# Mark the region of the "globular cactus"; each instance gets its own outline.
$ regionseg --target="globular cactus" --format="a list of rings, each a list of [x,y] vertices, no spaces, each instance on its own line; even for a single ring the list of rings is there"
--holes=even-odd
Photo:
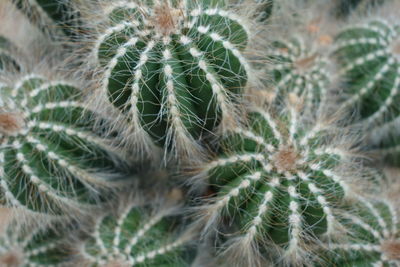
[[[395,20],[371,19],[362,23],[349,26],[337,35],[336,42],[336,54],[342,66],[341,73],[342,77],[346,83],[344,94],[346,98],[343,102],[342,107],[350,111],[357,110],[359,114],[354,123],[363,130],[370,129],[367,136],[366,147],[370,149],[384,148],[381,150],[375,150],[374,154],[394,162],[400,154],[398,148],[400,111],[398,103],[400,99],[400,66],[399,62],[400,48],[400,37],[399,24]]]
[[[293,93],[299,96],[303,97],[307,100],[307,104],[310,108],[315,104],[319,104],[325,97],[333,79],[331,71],[332,65],[332,61],[329,57],[329,53],[323,49],[328,50],[326,47],[334,40],[328,35],[323,35],[319,36],[318,40],[311,41],[300,35],[289,40],[274,41],[271,45],[271,47],[267,53],[267,57],[271,64],[268,70],[274,83],[273,90],[277,98],[284,97],[289,93]],[[316,25],[310,25],[309,29],[311,32]]]
[[[347,207],[347,211],[343,211],[338,215],[342,218],[342,223],[347,231],[343,237],[337,241],[328,243],[326,248],[329,252],[325,256],[330,265],[328,266],[341,266],[345,267],[356,266],[400,266],[400,215],[397,198],[397,192],[391,197],[383,194],[382,199],[359,197],[357,202]]]
[[[346,99],[343,105],[348,108],[358,107],[362,123],[366,127],[373,125],[382,125],[389,122],[395,117],[399,116],[399,109],[397,103],[400,98],[400,67],[399,63],[400,47],[400,33],[399,28],[400,24],[379,19],[372,19],[361,24],[357,24],[346,27],[346,29],[340,32],[336,38],[336,53],[342,65],[341,73],[347,84],[346,94]]]
[[[8,210],[2,207],[0,210],[0,214],[6,217],[2,217],[2,224],[5,223],[3,231],[0,234],[0,266],[5,267],[61,267],[72,266],[67,264],[67,252],[65,249],[66,241],[65,237],[48,227],[50,225],[34,226],[27,227],[27,225],[22,225],[26,222],[15,220],[18,216],[17,214],[13,214],[13,210]],[[6,223],[3,221],[10,216],[14,217]]]
[[[106,8],[104,16],[108,21],[103,33],[98,37],[93,50],[97,61],[102,67],[101,94],[105,95],[111,103],[125,114],[132,128],[138,145],[150,144],[153,140],[169,149],[188,154],[201,150],[196,143],[197,139],[212,130],[219,124],[223,130],[231,128],[240,119],[236,114],[236,107],[235,95],[242,93],[247,81],[252,75],[250,65],[243,54],[250,37],[250,33],[244,19],[229,10],[223,9],[224,1],[181,1],[119,1]]]
[[[74,84],[64,80],[48,80],[41,76],[32,74],[21,78],[11,86],[3,85],[0,90],[0,197],[3,204],[36,212],[42,212],[50,214],[61,213],[67,209],[71,209],[68,215],[73,215],[77,211],[88,208],[97,201],[109,197],[107,194],[100,198],[99,193],[115,188],[123,183],[120,179],[125,160],[112,148],[110,140],[103,137],[100,132],[94,131],[93,118],[95,111],[85,110],[80,91]]]
[[[117,216],[110,214],[96,219],[95,228],[88,240],[84,241],[79,247],[78,257],[81,257],[78,261],[79,266],[117,266],[121,267],[142,266],[189,266],[190,261],[188,246],[189,241],[194,237],[195,232],[189,232],[179,233],[175,229],[177,225],[176,207],[168,206],[165,205],[160,208],[156,208],[150,204],[145,205],[137,201],[131,201],[124,204],[122,210]]]
[[[265,266],[261,259],[270,259],[273,264],[286,264],[290,266],[305,264],[313,258],[313,252],[309,247],[315,240],[335,234],[337,222],[332,211],[342,199],[352,195],[360,173],[356,173],[348,168],[347,163],[357,170],[355,157],[349,149],[351,141],[339,141],[338,137],[332,139],[330,128],[333,121],[317,116],[313,119],[303,117],[303,101],[293,93],[288,95],[289,99],[284,109],[278,112],[261,108],[250,107],[249,128],[237,128],[234,135],[230,136],[216,158],[202,167],[198,176],[206,178],[216,193],[201,210],[199,222],[205,225],[205,235],[224,220],[230,223],[231,230],[226,232],[223,255],[227,253],[232,257],[223,257],[224,261],[232,259],[234,266]],[[364,177],[364,184],[368,177]]]

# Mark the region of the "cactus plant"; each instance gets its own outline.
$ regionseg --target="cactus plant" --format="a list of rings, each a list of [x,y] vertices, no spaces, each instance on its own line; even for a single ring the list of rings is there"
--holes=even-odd
[[[371,125],[381,125],[387,123],[394,117],[399,116],[399,111],[397,103],[399,99],[399,88],[400,82],[398,57],[400,53],[399,24],[393,23],[380,19],[366,21],[362,24],[349,26],[344,30],[338,34],[336,42],[336,53],[343,66],[341,72],[346,80],[348,87],[346,92],[348,96],[344,104],[345,107],[359,107],[360,111],[361,122],[367,127]]]
[[[251,107],[249,128],[235,130],[235,134],[230,136],[216,158],[201,168],[199,176],[206,177],[217,192],[211,203],[204,206],[200,215],[200,222],[210,229],[221,220],[227,216],[234,226],[232,232],[227,232],[226,251],[231,251],[235,260],[248,260],[242,265],[251,266],[265,266],[258,262],[259,258],[270,258],[276,263],[281,261],[289,265],[299,265],[312,258],[313,252],[307,248],[314,239],[334,234],[337,221],[333,215],[333,209],[344,198],[352,194],[358,176],[346,171],[346,163],[357,164],[347,147],[329,139],[332,121],[323,119],[324,116],[304,119],[302,99],[291,93],[284,110],[280,112]],[[262,253],[266,249],[270,253]]]
[[[288,93],[292,92],[299,96],[303,96],[307,101],[307,105],[310,107],[316,103],[320,102],[325,96],[331,83],[332,79],[330,68],[332,64],[332,60],[330,60],[326,51],[320,51],[332,42],[332,38],[328,35],[322,35],[314,42],[310,42],[302,36],[293,37],[290,41],[277,41],[273,42],[269,52],[267,52],[267,57],[271,62],[271,68],[269,71],[275,84],[274,89],[277,97],[284,96]]]
[[[184,1],[154,1],[150,2],[130,1],[117,2],[106,8],[105,15],[108,21],[104,31],[98,38],[93,49],[97,61],[102,67],[102,93],[114,106],[119,108],[129,119],[138,143],[142,145],[151,142],[151,136],[156,143],[183,153],[199,152],[199,148],[195,140],[211,130],[218,124],[224,129],[230,128],[239,119],[235,115],[235,95],[241,93],[251,73],[250,66],[243,53],[248,41],[250,33],[244,20],[231,11],[223,9],[224,1],[209,1],[203,0],[198,2]]]
[[[340,215],[347,230],[346,236],[340,241],[334,242],[327,244],[328,253],[327,257],[332,266],[341,266],[345,267],[356,266],[400,266],[400,224],[399,219],[400,214],[396,202],[396,195],[393,195],[395,198],[391,199],[385,194],[382,199],[359,197],[357,203],[350,206],[347,211],[342,211]]]
[[[110,214],[100,217],[96,220],[95,229],[91,235],[91,237],[79,246],[79,255],[81,259],[77,262],[84,266],[159,266],[188,266],[187,257],[186,253],[188,248],[187,246],[194,233],[177,234],[174,230],[176,219],[173,215],[176,211],[176,207],[165,207],[162,209],[154,209],[154,206],[140,204],[136,201],[133,202],[125,206],[123,210],[116,216]]]
[[[110,141],[93,131],[93,111],[84,110],[84,105],[80,98],[80,92],[74,84],[64,80],[48,80],[42,76],[31,74],[20,79],[12,86],[2,85],[0,92],[1,105],[0,112],[0,189],[1,201],[5,204],[37,212],[58,213],[67,208],[78,210],[86,208],[96,200],[100,200],[99,193],[106,192],[107,187],[115,188],[121,184],[121,171],[126,159],[118,158],[119,153],[114,153]]]

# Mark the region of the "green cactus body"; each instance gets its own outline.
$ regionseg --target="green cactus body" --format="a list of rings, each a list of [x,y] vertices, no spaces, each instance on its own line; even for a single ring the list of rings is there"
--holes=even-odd
[[[270,50],[267,54],[267,58],[272,62],[270,72],[274,82],[275,91],[278,99],[286,94],[291,92],[306,99],[306,102],[311,108],[315,101],[318,104],[325,96],[331,81],[331,77],[329,67],[331,60],[319,50],[315,44],[309,44],[301,37],[295,37],[288,41],[277,41],[273,42]],[[317,45],[323,46],[321,43]]]
[[[190,240],[189,235],[176,236],[173,232],[174,220],[170,215],[171,210],[170,208],[150,214],[150,208],[133,205],[128,207],[118,216],[108,216],[97,219],[95,230],[89,239],[81,246],[80,253],[83,262],[88,266],[119,266],[123,267],[140,266],[189,266],[184,255],[187,250],[186,243]]]
[[[250,127],[246,129],[237,129],[235,135],[231,136],[217,158],[204,166],[201,176],[209,177],[210,184],[217,190],[217,197],[204,207],[205,218],[209,226],[226,216],[235,224],[235,234],[231,233],[227,234],[237,245],[239,251],[246,251],[246,245],[259,244],[279,249],[273,256],[282,257],[291,264],[301,262],[303,256],[307,257],[307,243],[322,235],[327,236],[335,232],[336,220],[332,213],[333,208],[342,199],[351,193],[352,187],[349,182],[351,174],[342,175],[339,170],[343,171],[343,160],[350,160],[342,148],[335,147],[327,141],[327,128],[314,121],[314,125],[302,122],[302,114],[295,105],[290,106],[282,115],[276,116],[261,109],[256,109],[250,113]],[[292,94],[292,102],[298,97]],[[258,253],[253,253],[251,257],[257,257]]]
[[[225,129],[236,120],[233,103],[234,95],[241,93],[249,74],[250,67],[242,53],[248,41],[248,33],[240,18],[229,11],[221,9],[222,1],[201,1],[197,4],[184,1],[148,1],[144,3],[137,1],[123,1],[105,10],[111,26],[98,38],[94,51],[100,64],[104,69],[102,87],[110,102],[121,110],[129,119],[137,136],[142,136],[147,143],[154,139],[159,144],[185,152],[195,149],[195,140],[206,131],[210,131],[218,124]]]
[[[343,66],[341,72],[348,83],[347,88],[348,98],[343,105],[348,108],[359,107],[362,123],[367,127],[374,125],[381,125],[398,116],[400,111],[398,103],[400,99],[400,67],[399,63],[400,49],[400,25],[387,22],[383,20],[372,20],[363,24],[348,27],[337,35],[336,42],[336,52]]]
[[[15,227],[15,224],[11,226],[8,226],[5,232],[0,235],[0,265],[4,267],[61,267],[72,266],[66,264],[67,254],[65,250],[61,249],[65,244],[65,241],[62,236],[51,230],[37,227],[28,231],[19,227]]]
[[[66,208],[83,209],[101,198],[97,195],[108,187],[115,187],[121,183],[118,177],[119,166],[123,166],[113,163],[118,153],[113,153],[109,141],[93,132],[93,126],[91,117],[94,113],[84,109],[84,105],[79,99],[79,90],[73,85],[65,81],[48,81],[38,76],[32,75],[22,78],[13,88],[5,87],[1,88],[0,127],[0,190],[1,201],[5,204],[38,212],[51,213],[59,213]]]
[[[327,257],[333,260],[329,262],[334,266],[352,267],[355,266],[371,267],[378,266],[400,266],[400,214],[397,207],[394,202],[384,199],[381,200],[360,198],[358,202],[350,207],[351,212],[343,212],[340,217],[343,219],[343,225],[346,225],[347,231],[344,242],[331,243],[326,246],[331,254]]]

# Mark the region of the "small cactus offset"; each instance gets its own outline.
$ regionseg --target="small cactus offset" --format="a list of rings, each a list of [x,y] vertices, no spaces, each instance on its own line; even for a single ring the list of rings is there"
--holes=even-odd
[[[320,37],[318,46],[302,37],[301,36],[295,37],[287,41],[277,41],[273,42],[272,47],[266,55],[271,62],[271,67],[270,71],[274,82],[274,90],[277,95],[276,97],[285,96],[290,92],[307,99],[307,106],[311,109],[314,104],[318,104],[325,97],[332,80],[330,66],[332,62],[325,51],[319,51],[324,44],[328,44],[333,40],[327,35]]]
[[[347,27],[337,35],[335,52],[339,59],[342,65],[341,73],[347,83],[347,98],[343,105],[348,108],[358,108],[361,119],[361,123],[366,127],[373,125],[382,125],[389,122],[400,114],[398,103],[400,99],[400,67],[399,63],[400,47],[400,37],[399,24],[381,19],[369,20],[361,24],[352,25]]]
[[[359,197],[357,203],[352,205],[347,212],[342,211],[340,215],[347,231],[343,241],[329,243],[327,246],[329,262],[332,266],[341,266],[345,267],[356,266],[400,266],[400,214],[396,197],[394,194],[394,199],[388,199],[386,195],[381,199]]]
[[[103,70],[102,81],[102,90],[112,104],[120,109],[128,117],[139,145],[150,143],[152,138],[159,144],[163,144],[169,149],[175,149],[179,152],[190,154],[199,150],[196,140],[219,125],[225,130],[232,127],[239,118],[235,112],[235,95],[241,93],[251,73],[250,66],[243,53],[249,38],[249,30],[243,19],[223,7],[224,1],[126,1],[116,2],[106,8],[104,16],[108,18],[108,26],[95,42],[94,53]]]
[[[176,215],[174,219],[174,213],[176,213],[176,208],[165,206],[161,209],[156,209],[150,205],[142,205],[133,200],[133,203],[127,204],[122,211],[117,216],[110,214],[97,218],[95,224],[94,230],[90,238],[80,245],[78,254],[80,266],[118,266],[122,267],[141,266],[189,266],[188,249],[188,243],[193,237],[193,233],[179,233],[174,230],[176,227]]]
[[[337,222],[333,215],[333,210],[342,199],[353,194],[353,184],[358,179],[352,173],[346,171],[346,163],[355,162],[346,147],[329,140],[329,122],[318,118],[312,124],[303,118],[301,99],[292,93],[283,111],[278,113],[261,108],[252,108],[249,117],[249,129],[236,129],[235,134],[229,137],[217,158],[201,168],[200,176],[208,178],[211,185],[217,192],[214,200],[203,208],[201,221],[211,228],[226,216],[231,223],[234,233],[228,231],[226,244],[235,259],[240,255],[242,261],[246,261],[243,266],[262,266],[257,257],[270,258],[275,262],[281,261],[289,265],[295,265],[311,259],[313,252],[307,248],[316,238],[323,236],[327,237],[334,234]],[[252,251],[261,246],[260,251]],[[265,249],[269,250],[265,254],[261,253]]]
[[[97,194],[110,187],[115,187],[121,183],[118,173],[119,165],[123,166],[124,159],[118,159],[118,154],[113,152],[111,141],[96,134],[93,130],[92,118],[93,112],[84,110],[84,105],[79,98],[80,92],[74,84],[63,80],[54,80],[50,81],[38,75],[28,75],[20,79],[11,86],[2,86],[0,90],[1,101],[0,112],[0,191],[1,201],[5,204],[38,212],[57,213],[66,208],[82,209],[102,198]],[[117,158],[120,163],[116,163]]]

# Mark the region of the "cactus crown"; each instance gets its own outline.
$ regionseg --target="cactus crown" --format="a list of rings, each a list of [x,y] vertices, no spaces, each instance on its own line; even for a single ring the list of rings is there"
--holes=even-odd
[[[329,71],[330,59],[325,55],[315,46],[309,45],[307,41],[301,37],[297,37],[287,41],[277,41],[273,42],[272,47],[267,54],[272,63],[272,68],[271,70],[274,81],[276,82],[275,88],[277,95],[285,95],[290,92],[307,99],[307,105],[311,105],[313,101],[318,103],[326,95],[331,78]]]
[[[238,233],[232,235],[237,237],[232,248],[236,243],[239,252],[258,243],[277,248],[275,256],[280,255],[291,264],[298,262],[309,256],[306,248],[315,236],[334,234],[337,221],[333,215],[333,210],[342,198],[352,193],[352,186],[349,181],[355,178],[349,173],[344,174],[344,160],[352,161],[350,156],[345,153],[345,148],[330,143],[329,130],[321,120],[303,121],[302,100],[294,94],[289,94],[289,100],[283,112],[268,112],[260,108],[254,109],[249,116],[250,126],[246,129],[237,129],[234,134],[228,138],[226,145],[216,159],[204,166],[202,175],[206,176],[217,191],[217,197],[213,202],[205,207],[206,219],[209,225],[219,218],[225,216],[232,217],[238,228]],[[246,256],[255,258],[259,253]]]
[[[23,78],[12,87],[1,87],[1,93],[2,104],[0,112],[0,189],[2,201],[13,206],[26,208],[33,211],[56,213],[60,212],[60,208],[82,208],[97,199],[95,192],[109,186],[116,186],[117,182],[113,183],[112,176],[105,177],[110,170],[118,171],[117,166],[114,162],[110,143],[104,138],[94,133],[91,117],[94,114],[90,111],[84,111],[84,105],[79,99],[79,90],[72,84],[66,81],[49,81],[39,76],[31,75]]]
[[[398,103],[400,90],[400,67],[399,63],[400,55],[400,25],[395,23],[390,23],[380,19],[368,21],[362,24],[350,26],[338,34],[336,44],[336,53],[341,61],[344,65],[341,72],[348,81],[348,93],[350,96],[343,105],[347,107],[359,107],[361,117],[365,126],[369,127],[372,124],[379,124],[386,123],[394,116],[399,116]]]
[[[248,30],[240,17],[220,7],[219,1],[195,1],[199,4],[189,1],[121,1],[105,9],[110,25],[97,40],[94,49],[98,61],[104,69],[102,87],[109,100],[128,117],[138,138],[138,143],[149,143],[151,137],[159,144],[165,144],[167,148],[173,148],[185,152],[196,151],[196,139],[219,124],[225,129],[237,120],[234,115],[233,98],[235,94],[241,92],[246,82],[250,67],[242,52],[248,42]]]
[[[343,224],[349,230],[344,241],[329,244],[328,248],[333,255],[332,262],[339,266],[354,266],[354,264],[362,266],[396,266],[400,265],[400,230],[399,211],[394,202],[384,198],[380,200],[360,197],[357,202],[350,208],[351,212],[343,211],[340,215],[343,220]]]
[[[91,266],[150,266],[182,266],[187,266],[183,264],[186,244],[189,240],[189,235],[183,235],[175,238],[171,231],[174,226],[174,220],[170,218],[173,210],[169,208],[149,214],[149,210],[145,211],[144,206],[130,205],[117,216],[108,216],[99,218],[96,222],[95,230],[89,239],[82,246],[80,253],[82,261],[86,262]]]

